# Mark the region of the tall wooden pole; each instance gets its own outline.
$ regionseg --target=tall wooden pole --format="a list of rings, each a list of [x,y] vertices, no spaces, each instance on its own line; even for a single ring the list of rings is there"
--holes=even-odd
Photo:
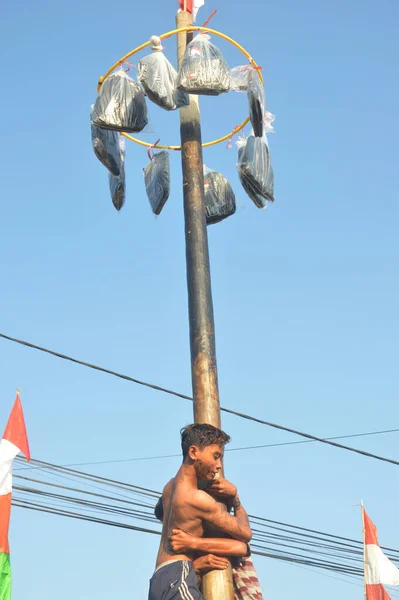
[[[194,405],[194,422],[199,423],[208,423],[218,427],[221,426],[216,356],[214,319],[211,286],[210,269],[205,207],[201,129],[198,97],[191,94],[189,107],[180,108],[180,124],[185,225],[186,255],[192,378]],[[233,589],[231,568],[224,571],[212,571],[203,577],[202,589],[205,600],[233,600]],[[187,45],[192,39],[192,33],[179,33],[178,38],[178,64],[180,65]],[[189,12],[182,11],[177,14],[176,23],[178,29],[191,26],[193,21]]]

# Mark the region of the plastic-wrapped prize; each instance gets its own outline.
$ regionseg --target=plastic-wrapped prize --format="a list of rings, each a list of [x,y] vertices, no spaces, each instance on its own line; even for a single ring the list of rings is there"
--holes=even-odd
[[[204,166],[204,185],[205,195],[206,221],[208,225],[220,222],[236,212],[236,208],[235,195],[228,181],[221,173],[210,170]]]
[[[124,132],[139,132],[143,130],[148,122],[146,102],[144,92],[140,85],[130,77],[121,69],[111,74],[102,84],[94,106],[92,117],[93,124],[101,128]]]
[[[170,191],[170,166],[169,155],[167,151],[161,151],[152,155],[150,163],[147,166],[144,171],[146,192],[149,199],[152,210],[156,215],[160,214],[164,205],[169,197]]]
[[[159,49],[141,59],[138,65],[137,77],[149,99],[162,108],[169,111],[175,110],[181,107],[189,104],[189,96],[176,88],[177,76],[177,72],[161,51],[162,45]]]
[[[118,176],[120,172],[121,159],[121,155],[117,132],[100,128],[91,123],[92,146],[95,154],[100,161],[113,175]]]
[[[109,172],[109,185],[111,197],[115,208],[119,211],[124,204],[125,200],[125,170],[124,166],[125,156],[125,142],[123,138],[119,137],[118,141],[120,150],[121,159],[120,168],[120,172],[118,176],[116,176]]]
[[[119,211],[124,204],[125,200],[125,173],[124,164],[122,163],[120,172],[120,176],[115,176],[109,173],[109,184],[111,197],[115,208]]]
[[[230,89],[231,91],[242,92],[246,92],[248,88],[248,73],[254,67],[250,64],[246,64],[235,67],[230,70],[230,81],[231,79]]]
[[[262,137],[264,132],[264,117],[265,109],[264,88],[262,84],[258,72],[253,68],[248,71],[248,79],[247,90],[249,106],[249,113],[255,137]]]
[[[268,202],[274,202],[274,176],[270,161],[269,149],[267,144],[266,135],[262,138],[251,135],[244,144],[239,148],[237,165],[240,180],[246,192],[258,208],[264,208]]]
[[[204,34],[199,34],[187,45],[178,75],[177,84],[178,89],[190,94],[213,95],[218,95],[230,91],[230,74],[228,66],[220,50],[209,41],[209,36]]]

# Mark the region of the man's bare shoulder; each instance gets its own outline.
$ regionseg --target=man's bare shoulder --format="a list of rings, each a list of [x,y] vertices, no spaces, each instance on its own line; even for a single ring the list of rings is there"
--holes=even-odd
[[[162,495],[165,496],[165,495],[169,495],[171,491],[173,486],[174,478],[171,478],[166,484],[163,489]]]
[[[210,512],[215,509],[217,505],[216,501],[207,493],[204,491],[196,489],[191,491],[187,494],[187,502],[193,507],[200,511],[205,513]]]

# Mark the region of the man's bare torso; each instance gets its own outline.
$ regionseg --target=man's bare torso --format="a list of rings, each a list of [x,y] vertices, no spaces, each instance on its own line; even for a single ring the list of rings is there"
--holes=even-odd
[[[199,489],[204,490],[204,486],[200,481],[199,486],[193,487],[185,481],[177,477],[170,480],[166,485],[163,492],[162,499],[163,509],[164,513],[162,535],[156,566],[157,566],[169,560],[192,560],[196,557],[196,553],[178,554],[173,553],[169,547],[168,542],[168,537],[173,529],[180,529],[197,537],[203,537],[204,534],[209,537],[214,537],[221,538],[230,537],[206,521],[204,521],[199,517],[198,512],[191,501],[195,493],[198,493]],[[222,502],[218,503],[226,511],[226,505]]]
[[[169,560],[193,560],[194,555],[189,553],[176,555],[170,549],[168,543],[168,537],[173,529],[180,529],[193,535],[199,537],[203,537],[203,522],[193,504],[194,495],[198,493],[198,487],[191,487],[190,483],[183,478],[176,477],[168,482],[164,489],[162,498],[164,513],[162,535],[160,547],[157,558],[157,566]]]

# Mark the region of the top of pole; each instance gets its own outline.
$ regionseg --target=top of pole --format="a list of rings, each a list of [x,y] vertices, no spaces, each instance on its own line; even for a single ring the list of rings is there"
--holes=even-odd
[[[187,45],[191,39],[193,35],[192,33],[182,32],[178,33],[177,40],[177,51],[178,67],[180,67],[184,54]],[[192,15],[186,11],[179,11],[176,16],[176,25],[178,29],[192,26]]]

